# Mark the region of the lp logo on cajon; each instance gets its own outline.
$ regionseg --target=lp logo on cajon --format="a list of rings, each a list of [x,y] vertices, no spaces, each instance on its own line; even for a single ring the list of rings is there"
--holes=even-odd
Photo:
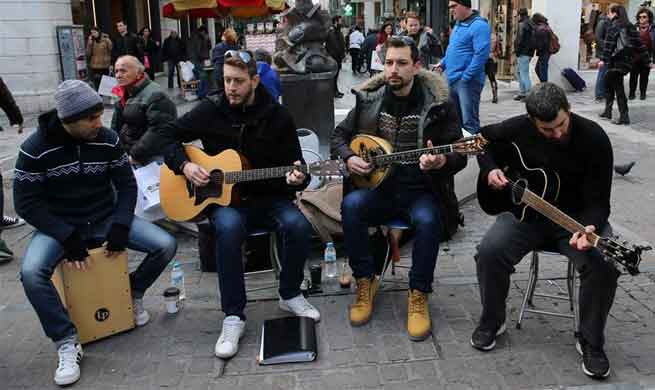
[[[108,319],[110,315],[110,313],[108,309],[104,308],[99,308],[95,313],[95,318],[98,322],[102,322]]]

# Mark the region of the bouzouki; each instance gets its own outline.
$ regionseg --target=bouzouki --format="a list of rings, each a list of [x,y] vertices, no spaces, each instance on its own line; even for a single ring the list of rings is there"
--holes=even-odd
[[[507,211],[511,212],[518,220],[525,222],[533,221],[542,215],[571,233],[584,232],[585,227],[553,205],[558,199],[560,187],[560,179],[556,172],[546,170],[539,168],[530,168],[525,163],[519,147],[515,143],[507,144],[492,144],[492,148],[505,148],[506,153],[500,154],[507,157],[504,161],[495,160],[497,164],[503,171],[510,184],[501,190],[492,189],[488,184],[487,177],[481,174],[478,178],[477,187],[477,195],[481,207],[486,213],[494,215]],[[605,259],[621,271],[625,270],[632,275],[638,274],[641,260],[641,253],[652,248],[647,246],[631,245],[626,242],[620,242],[613,237],[603,237],[591,232],[587,237],[591,244],[598,249]]]
[[[337,160],[319,161],[306,165],[251,169],[245,156],[232,149],[226,150],[215,156],[209,156],[202,150],[196,147],[188,145],[184,147],[188,160],[199,165],[209,172],[210,176],[209,183],[205,186],[196,186],[183,175],[177,175],[164,164],[161,168],[160,187],[160,194],[161,206],[168,217],[176,221],[188,221],[197,218],[207,206],[212,204],[227,206],[234,203],[239,199],[235,186],[240,183],[284,177],[286,173],[295,169],[307,174],[326,177],[341,176],[343,171],[343,163]]]
[[[358,156],[368,163],[372,165],[373,169],[369,174],[363,176],[354,174],[351,175],[351,179],[354,185],[359,188],[374,188],[381,184],[390,174],[394,164],[404,164],[417,163],[421,155],[426,154],[444,154],[454,152],[467,155],[474,155],[482,152],[488,141],[479,135],[463,138],[453,144],[437,146],[430,148],[423,148],[400,152],[393,152],[393,147],[388,141],[379,137],[365,134],[355,135],[350,144],[351,150]]]

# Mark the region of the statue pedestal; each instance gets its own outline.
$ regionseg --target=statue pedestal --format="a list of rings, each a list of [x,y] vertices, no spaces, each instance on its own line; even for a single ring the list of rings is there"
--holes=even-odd
[[[334,88],[333,79],[336,72],[325,72],[323,73],[297,74],[280,74],[282,89],[282,103],[290,112],[295,122],[297,128],[306,128],[315,132],[319,138],[319,150],[323,159],[328,159],[330,139],[334,126]]]

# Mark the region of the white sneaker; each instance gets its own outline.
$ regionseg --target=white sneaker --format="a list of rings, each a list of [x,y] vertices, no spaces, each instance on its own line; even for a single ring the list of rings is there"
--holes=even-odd
[[[215,346],[215,354],[217,357],[225,359],[234,356],[238,351],[238,342],[245,332],[245,321],[243,321],[237,316],[229,316],[224,319],[221,334]]]
[[[58,351],[59,361],[54,380],[57,385],[62,386],[73,384],[80,379],[80,365],[83,355],[83,350],[79,343],[74,344],[72,343],[67,343],[59,347]]]
[[[300,294],[293,298],[286,300],[280,298],[279,302],[279,306],[282,310],[293,313],[294,315],[312,318],[316,322],[320,322],[320,314],[318,310],[310,303],[306,299],[302,294]]]
[[[137,326],[143,326],[148,323],[150,318],[148,312],[144,309],[143,304],[143,300],[140,298],[133,298],[132,303],[133,301],[133,309],[134,319]]]

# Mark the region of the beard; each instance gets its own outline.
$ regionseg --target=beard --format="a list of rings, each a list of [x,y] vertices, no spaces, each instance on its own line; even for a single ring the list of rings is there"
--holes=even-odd
[[[230,106],[234,108],[244,106],[250,99],[254,93],[254,89],[252,87],[245,95],[231,94],[227,93],[228,101]]]
[[[395,91],[403,89],[404,87],[408,85],[409,81],[406,80],[401,77],[395,77],[393,78],[389,78],[385,80],[386,84],[391,90]]]

